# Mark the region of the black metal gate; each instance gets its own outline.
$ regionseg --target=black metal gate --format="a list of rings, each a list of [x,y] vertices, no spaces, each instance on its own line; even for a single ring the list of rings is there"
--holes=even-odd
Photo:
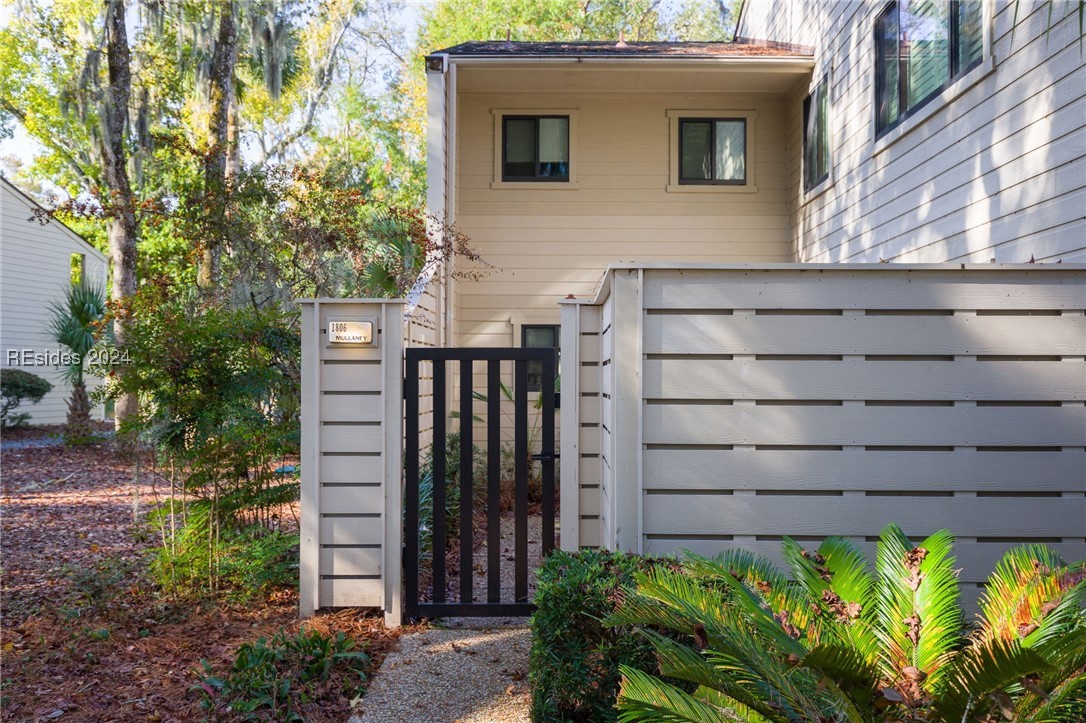
[[[542,554],[548,554],[555,546],[555,448],[554,419],[556,356],[554,349],[522,348],[410,348],[406,350],[405,403],[405,510],[404,611],[407,618],[451,616],[512,616],[532,614],[534,607],[529,599],[528,538],[529,462],[540,461],[542,496]],[[513,363],[513,439],[515,496],[514,509],[514,587],[512,599],[503,599],[501,584],[500,512],[499,507],[503,409],[502,362]],[[447,488],[446,449],[447,422],[452,419],[460,431],[459,483],[459,590],[447,590],[446,501]],[[420,509],[420,362],[433,362],[433,415],[432,488],[431,503]],[[473,458],[474,424],[485,420],[486,474],[486,561],[475,561],[473,546],[476,515],[473,500],[473,484],[477,475]],[[539,451],[529,449],[529,363],[540,376]],[[431,536],[429,601],[420,596],[420,546],[424,532]],[[446,397],[448,362],[458,362],[459,400],[458,418],[450,416]],[[485,565],[486,583],[485,601],[476,599],[473,575]],[[474,363],[485,364],[485,391],[474,389]],[[476,416],[474,401],[485,399],[486,416]],[[420,528],[420,518],[432,519],[431,529]]]

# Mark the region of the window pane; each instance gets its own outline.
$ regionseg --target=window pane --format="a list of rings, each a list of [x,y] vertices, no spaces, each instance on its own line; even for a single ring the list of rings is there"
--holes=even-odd
[[[564,177],[568,175],[569,147],[568,138],[568,118],[539,118],[539,175],[545,177]]]
[[[709,121],[702,122],[680,121],[681,150],[680,179],[685,180],[711,180],[711,163],[710,148],[712,127]]]
[[[556,328],[551,326],[546,327],[523,327],[524,337],[523,346],[527,348],[552,348],[557,346],[556,339]]]
[[[506,119],[504,124],[505,136],[505,161],[504,176],[509,177],[533,177],[535,173],[536,119]]]
[[[806,100],[804,106],[805,129],[804,144],[804,177],[806,188],[811,189],[828,175],[829,167],[828,126],[828,82],[824,78]]]
[[[896,5],[882,15],[876,22],[876,114],[876,129],[881,130],[895,123],[900,115],[899,92],[898,26]]]
[[[948,7],[945,0],[902,0],[901,25],[901,48],[906,67],[906,78],[907,106],[911,108],[929,97],[949,81],[949,28]]]
[[[715,122],[715,180],[732,181],[745,181],[745,120],[722,120]]]
[[[963,73],[981,61],[983,50],[983,38],[982,23],[983,13],[981,0],[962,0],[953,4],[953,10],[957,12],[958,44],[957,73]]]

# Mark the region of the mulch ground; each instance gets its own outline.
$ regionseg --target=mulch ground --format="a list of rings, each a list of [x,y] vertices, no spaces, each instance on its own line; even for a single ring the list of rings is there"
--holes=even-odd
[[[242,607],[168,600],[157,594],[143,573],[156,541],[141,520],[155,499],[155,490],[145,474],[136,485],[133,465],[119,457],[109,443],[71,449],[58,446],[3,451],[0,461],[3,488],[0,492],[0,670],[0,715],[4,720],[121,721],[137,720],[186,721],[207,718],[195,687],[204,659],[220,674],[228,669],[238,645],[274,634],[278,629],[298,630],[296,593],[282,592],[263,603]],[[344,632],[361,644],[375,670],[401,631],[386,631],[379,617],[353,609],[318,616],[305,623],[325,632]],[[351,705],[342,696],[306,712],[306,721],[345,720]]]

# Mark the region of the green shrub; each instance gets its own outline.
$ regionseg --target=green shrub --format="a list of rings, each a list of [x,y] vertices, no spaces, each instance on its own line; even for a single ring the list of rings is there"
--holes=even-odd
[[[535,602],[537,609],[531,620],[532,639],[529,666],[529,677],[532,688],[532,720],[538,721],[612,721],[616,719],[614,705],[620,682],[619,665],[625,665],[655,673],[657,669],[652,645],[643,637],[626,628],[605,626],[602,620],[613,612],[623,596],[623,587],[632,584],[634,572],[646,572],[661,562],[628,554],[585,550],[577,553],[555,551],[547,558],[539,572]]]
[[[303,630],[291,635],[282,630],[269,639],[261,638],[254,643],[246,643],[239,647],[228,675],[220,678],[213,675],[213,667],[206,661],[202,661],[204,673],[195,689],[203,693],[205,708],[216,718],[228,712],[250,719],[264,719],[288,721],[303,720],[307,704],[319,703],[327,696],[330,704],[341,696],[350,699],[357,694],[365,680],[364,669],[369,659],[365,653],[355,650],[355,643],[341,632],[332,637],[313,630]]]
[[[33,374],[20,369],[12,368],[2,368],[0,372],[0,427],[5,428],[12,428],[25,425],[30,416],[30,413],[12,413],[25,399],[36,405],[52,388],[51,383]]]

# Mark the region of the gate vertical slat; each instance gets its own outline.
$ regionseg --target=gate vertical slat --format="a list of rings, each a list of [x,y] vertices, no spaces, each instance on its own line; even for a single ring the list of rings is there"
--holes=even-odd
[[[516,359],[514,369],[514,406],[515,432],[514,436],[515,502],[515,602],[526,602],[528,597],[527,539],[528,535],[528,479],[527,396],[527,360]]]
[[[418,597],[419,528],[419,360],[409,349],[406,355],[404,391],[405,397],[405,493],[406,501],[404,538],[406,542],[405,558],[405,611],[408,617],[415,617]]]
[[[473,519],[473,483],[474,479],[473,458],[473,360],[463,358],[460,363],[460,427],[461,433],[460,452],[460,603],[473,603],[473,542],[474,538]]]
[[[539,455],[529,432],[529,362],[542,364],[543,390],[554,387],[555,355],[552,349],[407,349],[405,369],[405,500],[405,612],[410,617],[530,615],[534,608],[529,599],[528,482],[534,459],[541,461],[544,488],[554,491],[554,394],[543,396]],[[420,519],[431,510],[420,510],[422,464],[419,429],[420,362],[433,363],[433,441],[429,456],[433,478],[433,563],[431,600],[421,602],[419,553],[421,546]],[[477,437],[473,425],[474,362],[486,362],[487,513],[486,602],[474,590],[475,565],[483,562],[473,551],[475,459],[473,449]],[[514,590],[502,589],[503,554],[501,505],[502,438],[508,393],[501,380],[505,361],[513,362],[514,548]],[[459,585],[449,578],[446,562],[448,524],[460,523]],[[460,420],[461,452],[453,462],[446,461],[450,412]],[[553,500],[544,504],[547,531],[543,532],[541,550],[547,552],[553,547],[556,506]],[[449,398],[449,361],[460,362],[453,373],[460,373],[459,404]],[[449,493],[458,491],[462,497],[458,517],[447,518],[445,506]],[[446,489],[448,473],[460,473],[457,490]],[[453,583],[451,603],[447,583]]]
[[[487,362],[487,450],[488,506],[487,510],[488,582],[488,603],[499,603],[501,598],[500,581],[501,552],[500,547],[500,506],[501,416],[500,411],[501,405],[500,386],[501,360],[492,359]]]
[[[540,458],[541,462],[542,528],[542,554],[547,555],[554,549],[555,495],[555,445],[553,425],[542,425]],[[543,361],[542,388],[541,386],[543,419],[554,419],[554,395],[555,359],[551,356]]]
[[[433,461],[432,466],[433,500],[432,581],[432,598],[435,603],[443,603],[446,599],[445,589],[446,489],[446,369],[444,360],[435,359],[433,371],[433,425]]]

